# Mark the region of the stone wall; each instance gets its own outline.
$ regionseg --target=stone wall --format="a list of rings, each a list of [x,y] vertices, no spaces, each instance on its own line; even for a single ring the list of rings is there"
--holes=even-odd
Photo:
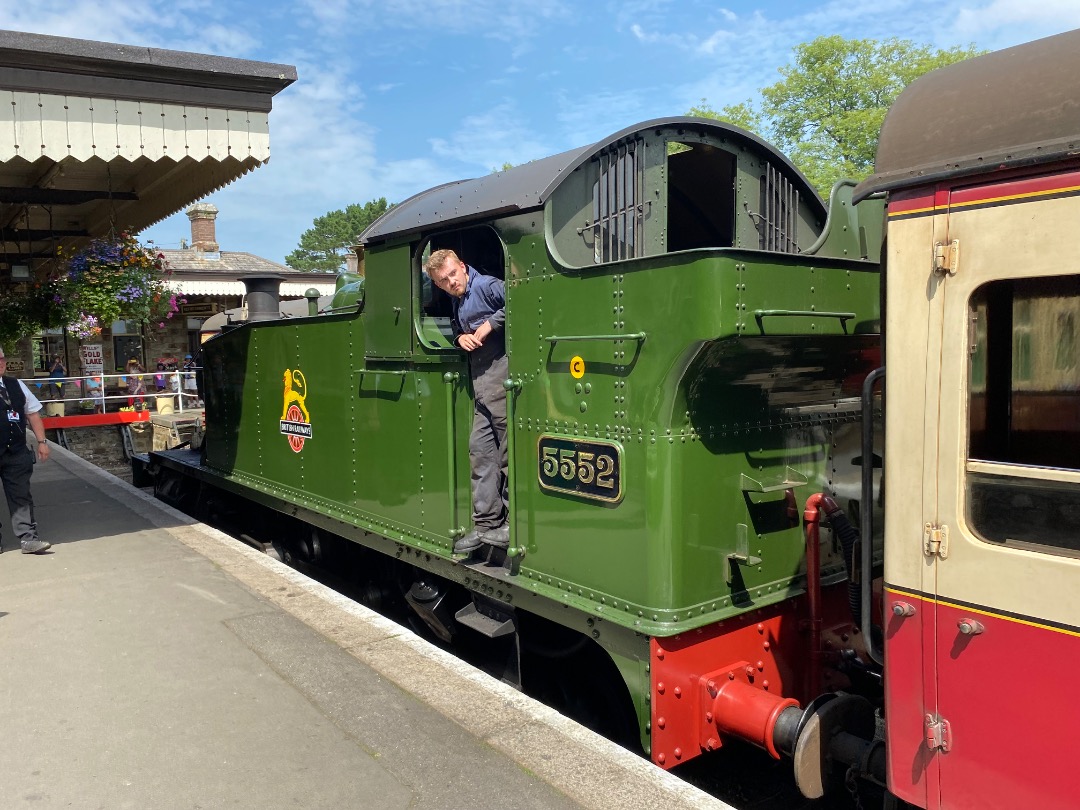
[[[71,428],[65,431],[67,448],[80,457],[117,476],[130,480],[130,463],[125,454],[123,437],[120,426],[111,426]],[[150,451],[153,440],[153,429],[149,422],[129,424],[133,446],[136,452],[145,453]],[[57,431],[47,430],[47,437],[55,442],[57,438]]]

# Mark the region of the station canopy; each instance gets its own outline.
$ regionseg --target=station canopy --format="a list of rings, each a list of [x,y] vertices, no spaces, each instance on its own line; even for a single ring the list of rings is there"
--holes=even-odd
[[[0,30],[0,279],[15,265],[30,266],[55,256],[58,246],[70,248],[115,230],[142,230],[265,163],[270,157],[268,119],[273,96],[297,79],[293,66]]]

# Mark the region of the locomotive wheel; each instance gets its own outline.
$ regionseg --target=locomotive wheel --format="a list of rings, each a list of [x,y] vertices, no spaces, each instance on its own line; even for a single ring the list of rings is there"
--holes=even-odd
[[[631,698],[614,663],[604,650],[592,640],[580,634],[530,616],[522,618],[522,656],[523,690],[529,695],[611,740],[630,748],[640,749],[641,743]]]

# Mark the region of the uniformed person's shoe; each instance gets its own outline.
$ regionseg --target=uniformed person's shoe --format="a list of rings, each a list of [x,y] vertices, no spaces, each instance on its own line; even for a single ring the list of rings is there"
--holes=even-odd
[[[51,543],[41,540],[31,540],[21,542],[21,551],[25,554],[36,554],[41,553],[47,550],[51,547]]]
[[[455,543],[453,549],[453,553],[455,557],[466,557],[471,554],[483,544],[484,530],[474,529],[473,531],[458,539]]]
[[[503,523],[500,527],[483,532],[481,539],[482,542],[491,546],[504,549],[508,547],[509,543],[509,529],[508,524]]]

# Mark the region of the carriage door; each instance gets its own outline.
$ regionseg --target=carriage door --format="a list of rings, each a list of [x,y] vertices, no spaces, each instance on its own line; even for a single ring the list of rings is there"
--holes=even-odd
[[[1075,775],[1075,730],[1080,720],[1076,694],[1080,684],[1080,258],[1080,195],[1080,173],[952,191],[948,239],[953,266],[942,268],[944,296],[937,464],[938,507],[927,535],[925,554],[936,558],[936,715],[928,705],[926,745],[933,750],[939,767],[941,808],[1075,808],[1080,794]]]

